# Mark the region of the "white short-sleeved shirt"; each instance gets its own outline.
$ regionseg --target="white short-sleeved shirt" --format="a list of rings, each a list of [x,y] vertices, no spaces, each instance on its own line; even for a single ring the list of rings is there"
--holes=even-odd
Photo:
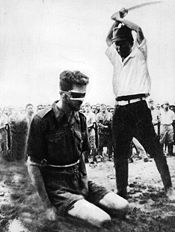
[[[148,94],[150,93],[151,83],[147,65],[147,51],[146,40],[144,39],[140,45],[136,42],[135,43],[133,47],[132,52],[122,61],[120,56],[116,50],[115,45],[116,44],[113,44],[107,48],[106,53],[113,66],[113,90],[116,97],[123,96],[139,94]]]
[[[170,110],[166,111],[162,110],[161,113],[160,120],[162,125],[168,125],[172,124],[175,119],[175,113],[174,112]]]
[[[90,127],[94,125],[92,124],[96,122],[95,114],[92,112],[86,113],[85,111],[84,115],[86,116],[87,127]],[[92,136],[95,136],[95,131],[93,128],[90,132],[91,137]]]

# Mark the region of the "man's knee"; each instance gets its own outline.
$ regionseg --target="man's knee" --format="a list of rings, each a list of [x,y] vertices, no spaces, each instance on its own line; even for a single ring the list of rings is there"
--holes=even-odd
[[[112,192],[110,192],[104,196],[100,201],[99,203],[106,208],[110,210],[115,211],[121,215],[122,214],[126,214],[128,210],[129,204],[127,200]]]
[[[80,200],[75,203],[74,204],[72,208],[68,211],[68,215],[70,215],[86,221],[95,226],[100,227],[104,224],[102,223],[110,222],[111,220],[110,216],[104,211],[98,207],[91,203],[83,199],[81,200]]]

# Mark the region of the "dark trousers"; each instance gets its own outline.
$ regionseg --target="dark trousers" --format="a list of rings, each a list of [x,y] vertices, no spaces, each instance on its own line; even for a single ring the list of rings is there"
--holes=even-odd
[[[106,145],[107,149],[108,158],[112,158],[112,136],[111,134],[107,135],[99,134],[99,138],[98,155],[102,156],[103,148],[104,147],[105,147]]]
[[[123,106],[116,106],[113,118],[112,127],[113,138],[114,152],[114,161],[116,173],[116,181],[118,193],[122,195],[126,194],[126,188],[128,184],[128,159],[130,152],[130,145],[133,137],[137,138],[138,140],[143,146],[148,154],[150,154],[154,159],[158,170],[161,176],[165,190],[172,186],[169,170],[167,163],[166,158],[163,153],[159,140],[154,130],[152,122],[152,118],[150,110],[147,106],[146,101],[140,101],[135,103],[134,103]]]

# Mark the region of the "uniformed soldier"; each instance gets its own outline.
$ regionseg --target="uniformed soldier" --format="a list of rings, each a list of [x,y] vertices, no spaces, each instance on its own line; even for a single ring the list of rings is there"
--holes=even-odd
[[[56,214],[80,218],[98,227],[99,227],[105,222],[110,222],[111,218],[101,207],[108,210],[112,213],[123,215],[126,213],[128,206],[128,201],[112,192],[107,191],[104,187],[98,185],[88,180],[86,170],[83,153],[89,149],[86,120],[85,116],[79,112],[80,107],[84,99],[89,78],[80,72],[64,71],[60,75],[60,100],[53,103],[52,107],[39,111],[33,118],[30,129],[28,143],[28,154],[29,158],[28,167],[29,173],[33,182],[36,187],[46,209],[46,214],[49,220],[56,220]]]

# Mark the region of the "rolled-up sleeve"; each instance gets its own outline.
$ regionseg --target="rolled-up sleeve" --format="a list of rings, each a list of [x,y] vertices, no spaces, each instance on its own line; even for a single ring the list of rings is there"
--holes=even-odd
[[[147,59],[147,43],[145,37],[144,40],[140,43],[142,44],[138,44],[136,41],[136,44],[137,48],[141,51],[145,58],[146,61]]]
[[[35,115],[31,123],[27,144],[27,152],[28,156],[30,156],[32,161],[32,158],[36,160],[42,160],[45,155],[47,151],[47,145],[44,136],[42,122],[41,118],[37,115]]]
[[[112,45],[107,48],[105,53],[108,58],[109,58],[110,62],[114,65],[115,63],[115,66],[117,62],[120,62],[119,56],[115,48],[115,45],[114,44],[110,44]]]

